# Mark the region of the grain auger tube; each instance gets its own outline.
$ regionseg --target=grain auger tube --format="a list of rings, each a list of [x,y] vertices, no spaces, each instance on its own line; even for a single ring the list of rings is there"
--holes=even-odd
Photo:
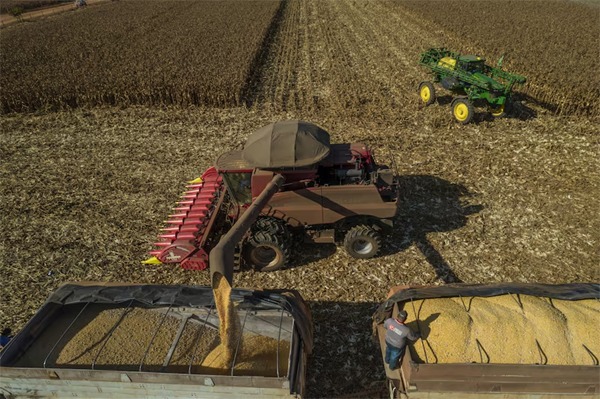
[[[285,179],[282,175],[275,175],[260,194],[241,217],[226,234],[220,240],[210,253],[209,260],[212,286],[215,287],[217,279],[221,276],[226,278],[230,286],[232,286],[235,247],[257,219],[265,206],[268,202],[284,183]]]

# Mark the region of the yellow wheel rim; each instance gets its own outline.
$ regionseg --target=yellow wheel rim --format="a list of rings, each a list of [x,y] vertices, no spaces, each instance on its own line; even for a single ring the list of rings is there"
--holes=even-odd
[[[462,103],[458,103],[454,108],[454,115],[456,119],[460,121],[464,121],[468,118],[469,114],[469,110],[466,104]]]
[[[431,96],[431,92],[428,86],[423,86],[420,91],[420,94],[421,98],[424,102],[428,102],[430,100]]]
[[[505,105],[503,104],[499,106],[491,109],[491,114],[494,116],[500,116],[504,113]]]

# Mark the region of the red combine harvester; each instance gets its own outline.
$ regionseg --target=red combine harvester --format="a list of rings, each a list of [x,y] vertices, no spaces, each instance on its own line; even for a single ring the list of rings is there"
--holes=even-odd
[[[364,259],[376,256],[381,248],[383,230],[393,227],[393,219],[397,212],[398,184],[393,172],[388,166],[377,164],[372,151],[364,143],[330,144],[330,136],[326,131],[311,123],[300,121],[280,121],[261,128],[249,137],[243,150],[231,151],[220,156],[215,164],[188,185],[188,190],[179,202],[156,246],[146,264],[179,263],[183,268],[202,270],[208,268],[209,253],[275,177],[281,175],[286,182],[272,194],[259,216],[236,247],[236,268],[246,263],[261,271],[276,270],[288,264],[294,239],[315,243],[341,243],[351,256]]]

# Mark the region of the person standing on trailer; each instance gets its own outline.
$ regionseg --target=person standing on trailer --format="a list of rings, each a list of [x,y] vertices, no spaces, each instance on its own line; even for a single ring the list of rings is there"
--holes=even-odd
[[[399,362],[404,353],[407,342],[407,340],[414,341],[420,338],[420,334],[414,332],[404,324],[409,314],[404,310],[400,310],[396,318],[392,317],[389,318],[384,321],[384,326],[386,330],[385,343],[386,341],[386,350],[385,361],[391,370],[396,370],[399,366]]]
[[[8,345],[8,344],[13,337],[12,334],[12,330],[9,328],[4,328],[1,333],[0,336],[0,349],[1,349]]]

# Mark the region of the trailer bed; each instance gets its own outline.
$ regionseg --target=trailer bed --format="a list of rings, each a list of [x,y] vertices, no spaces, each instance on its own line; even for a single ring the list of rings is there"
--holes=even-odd
[[[391,398],[419,398],[442,399],[491,397],[510,398],[600,398],[600,369],[597,358],[591,353],[588,364],[563,365],[543,364],[512,364],[492,363],[489,358],[483,357],[479,361],[470,363],[436,363],[431,358],[429,363],[416,356],[414,348],[407,348],[399,369],[392,370],[384,363]],[[374,317],[375,332],[380,343],[381,357],[385,358],[385,330],[381,321],[391,314],[396,314],[399,307],[406,307],[410,314],[412,308],[408,305],[411,301],[426,298],[431,299],[452,297],[515,295],[523,294],[554,297],[566,300],[595,299],[600,298],[600,287],[596,284],[576,284],[556,286],[511,284],[481,285],[456,285],[440,287],[401,287],[393,289],[388,300],[378,310]],[[591,323],[589,328],[597,328],[598,323]],[[516,343],[508,341],[504,345],[516,345]]]
[[[165,286],[65,285],[54,294],[0,354],[0,393],[8,398],[69,396],[98,397],[194,397],[217,398],[236,396],[264,398],[302,397],[304,389],[306,360],[312,344],[312,329],[310,315],[301,298],[293,293],[240,290],[234,290],[232,294],[242,329],[233,361],[224,366],[220,360],[219,324],[210,287]]]

